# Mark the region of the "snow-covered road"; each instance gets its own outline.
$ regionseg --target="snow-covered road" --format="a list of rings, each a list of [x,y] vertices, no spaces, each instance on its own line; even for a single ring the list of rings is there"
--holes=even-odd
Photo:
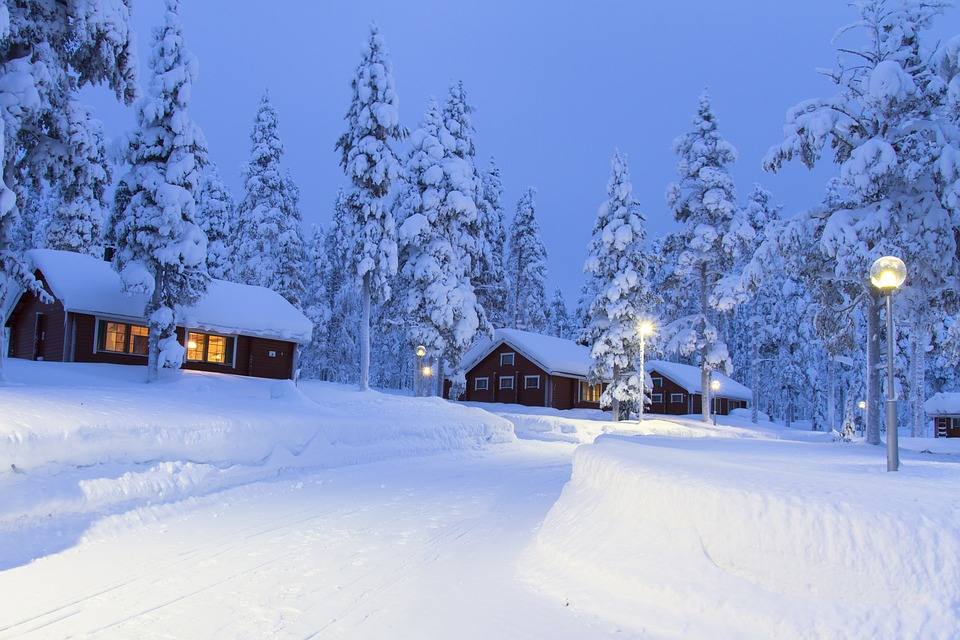
[[[517,558],[568,480],[573,446],[563,443],[522,441],[477,452],[398,460],[308,473],[292,472],[275,481],[255,483],[204,497],[115,515],[96,523],[75,547],[0,574],[0,639],[19,637],[42,638],[559,638],[630,637],[603,622],[579,617],[568,609],[527,589],[515,576]]]

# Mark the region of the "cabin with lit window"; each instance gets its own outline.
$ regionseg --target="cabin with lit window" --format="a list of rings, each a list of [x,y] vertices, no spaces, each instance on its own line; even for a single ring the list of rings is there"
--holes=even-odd
[[[485,339],[473,347],[464,357],[462,365],[466,375],[466,387],[460,399],[469,401],[520,404],[530,406],[545,406],[560,409],[585,408],[599,408],[600,396],[606,384],[590,384],[586,377],[591,364],[589,349],[572,341],[515,329],[497,329],[492,339]]]
[[[698,414],[702,411],[701,371],[699,367],[679,363],[660,360],[649,360],[644,364],[648,379],[650,402],[646,409],[647,413],[673,415]],[[713,406],[711,412],[715,415],[728,415],[731,410],[748,407],[752,397],[752,391],[740,383],[719,372],[711,372],[711,379],[718,388],[710,393]]]
[[[924,410],[933,423],[933,435],[937,438],[955,438],[960,437],[960,392],[938,392],[925,401]]]
[[[88,255],[65,251],[34,249],[25,254],[36,276],[54,300],[46,304],[30,291],[21,292],[5,311],[4,325],[9,332],[8,356],[38,360],[146,365],[148,350],[148,330],[144,313],[147,296],[124,294],[121,279],[110,263]],[[299,346],[311,340],[312,323],[280,295],[270,289],[211,279],[206,293],[195,305],[177,310],[177,337],[185,349],[183,368],[197,370],[281,379],[295,377]]]

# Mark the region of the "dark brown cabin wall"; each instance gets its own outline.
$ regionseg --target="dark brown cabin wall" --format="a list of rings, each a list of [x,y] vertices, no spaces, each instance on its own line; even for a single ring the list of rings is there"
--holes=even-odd
[[[471,401],[523,404],[529,406],[545,406],[545,397],[546,373],[536,365],[507,344],[502,344],[484,358],[467,373],[467,390],[464,398]],[[540,375],[540,389],[524,389],[524,375]],[[501,376],[514,376],[514,390],[499,389],[499,380]],[[479,377],[487,377],[489,381],[489,391],[475,391],[475,380]],[[515,353],[514,366],[507,365],[500,366],[500,353]]]
[[[95,316],[77,313],[70,313],[75,320],[76,334],[73,357],[75,362],[86,362],[145,366],[147,362],[147,356],[97,351],[97,320]]]
[[[37,355],[48,361],[62,361],[65,336],[65,324],[66,314],[60,300],[55,300],[51,303],[42,303],[38,297],[31,292],[25,292],[17,303],[7,323],[10,328],[10,343],[8,353],[11,357],[33,359]],[[42,351],[38,355],[35,351],[37,337],[35,332],[38,312],[44,314],[45,332]],[[35,276],[48,292],[49,288],[40,272],[35,272]]]
[[[250,340],[249,336],[236,335],[232,336],[235,340],[235,357],[233,365],[201,362],[184,361],[182,368],[189,370],[194,370],[218,373],[223,373],[243,375],[249,375],[249,358]],[[186,345],[186,331],[184,327],[177,327],[177,338],[181,345]]]
[[[689,399],[689,394],[681,387],[671,380],[655,370],[650,370],[649,375],[653,378],[662,378],[662,387],[657,387],[656,383],[651,391],[652,394],[662,393],[662,403],[653,402],[646,410],[645,412],[670,415],[682,415],[688,413]],[[682,394],[682,403],[670,403],[670,395],[676,393]]]
[[[576,386],[579,382],[578,380],[571,378],[559,376],[551,376],[552,396],[552,407],[558,409],[573,409],[575,400]]]
[[[247,358],[249,375],[253,376],[278,379],[287,379],[292,377],[293,360],[296,347],[294,343],[263,338],[249,337],[249,348]],[[275,351],[276,357],[270,357],[269,351]]]

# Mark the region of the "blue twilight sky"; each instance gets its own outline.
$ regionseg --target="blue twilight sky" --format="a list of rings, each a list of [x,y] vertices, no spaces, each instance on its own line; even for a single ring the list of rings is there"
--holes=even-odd
[[[404,125],[415,129],[429,96],[443,99],[451,82],[462,80],[474,105],[478,159],[483,167],[491,154],[497,158],[505,186],[504,203],[510,217],[521,190],[530,184],[538,189],[538,215],[549,257],[548,289],[561,288],[570,304],[576,302],[587,244],[598,205],[604,198],[613,148],[627,153],[636,197],[647,215],[649,237],[658,237],[674,226],[664,202],[665,186],[675,177],[671,140],[688,129],[700,90],[709,85],[723,134],[739,149],[740,157],[734,171],[741,199],[760,180],[789,213],[818,200],[830,167],[811,172],[793,165],[778,175],[763,174],[759,162],[769,146],[779,142],[785,111],[799,100],[830,93],[833,87],[814,70],[834,64],[831,39],[838,27],[853,20],[854,14],[843,0],[795,0],[550,1],[520,2],[515,0],[318,2],[311,0],[187,0],[182,5],[186,41],[200,61],[200,76],[195,88],[191,114],[204,131],[221,174],[239,199],[240,171],[249,154],[249,135],[259,96],[268,87],[278,112],[287,165],[301,189],[304,221],[328,223],[336,188],[346,184],[333,145],[342,130],[350,93],[349,84],[371,21],[378,22],[392,59]],[[87,92],[112,137],[134,125],[133,109],[120,106],[103,90]],[[162,0],[134,1],[143,82],[149,51],[151,27],[162,20]],[[960,32],[956,8],[940,19],[935,33],[941,37]]]

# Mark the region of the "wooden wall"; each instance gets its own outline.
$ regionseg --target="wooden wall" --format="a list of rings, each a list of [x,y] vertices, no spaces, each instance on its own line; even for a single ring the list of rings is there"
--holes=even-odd
[[[547,379],[546,373],[535,364],[523,356],[512,347],[506,344],[501,344],[470,370],[466,374],[467,384],[464,399],[470,401],[508,403],[520,404],[528,406],[545,406],[545,394]],[[524,389],[524,375],[540,375],[540,389]],[[514,377],[514,390],[499,389],[499,379],[504,376]],[[488,377],[489,385],[488,391],[476,391],[475,380],[479,377]],[[500,365],[500,353],[515,353],[514,365]]]
[[[36,295],[31,292],[23,293],[6,324],[11,328],[8,355],[11,357],[60,361],[64,360],[65,324],[66,314],[61,303],[57,300],[49,304],[42,303]],[[39,314],[43,315],[44,330],[42,340],[38,341],[36,330]],[[47,287],[46,282],[38,271],[35,276]]]

